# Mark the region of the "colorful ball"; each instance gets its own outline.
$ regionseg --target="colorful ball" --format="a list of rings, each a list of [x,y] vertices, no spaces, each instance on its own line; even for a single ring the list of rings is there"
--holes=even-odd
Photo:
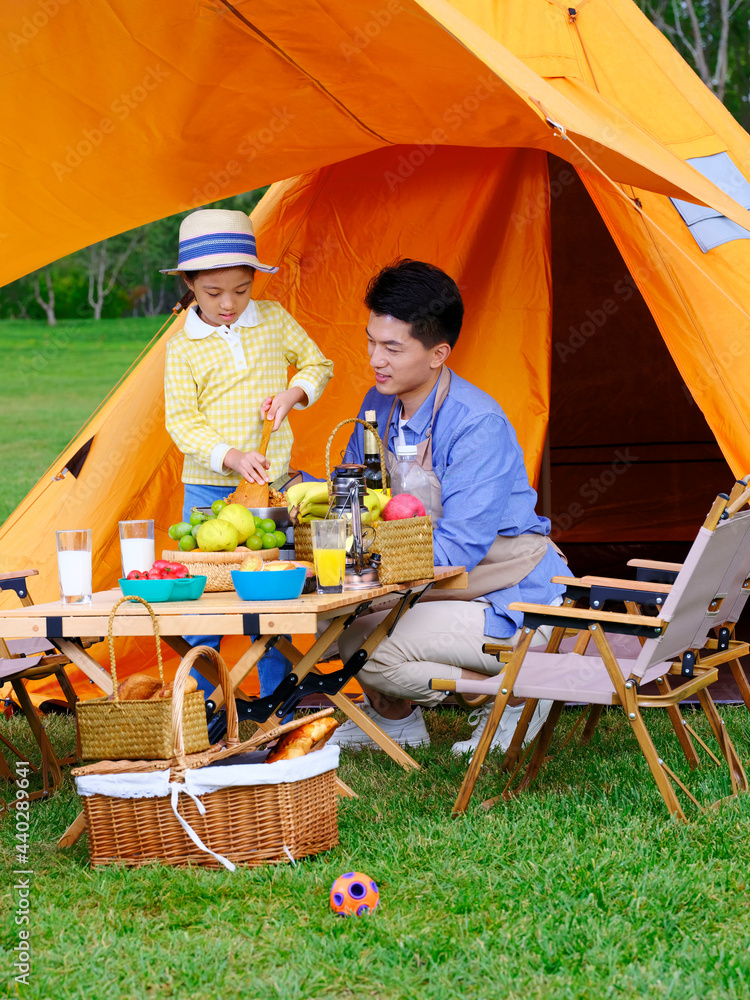
[[[379,890],[377,884],[367,875],[360,872],[350,872],[338,877],[333,883],[330,893],[330,905],[336,914],[344,917],[352,915],[357,916],[371,912],[379,903]]]

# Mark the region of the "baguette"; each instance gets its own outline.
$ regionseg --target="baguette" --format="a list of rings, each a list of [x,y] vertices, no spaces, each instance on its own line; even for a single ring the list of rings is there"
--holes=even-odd
[[[119,684],[117,693],[120,700],[149,700],[160,689],[162,685],[160,680],[141,673],[137,673],[128,677]],[[114,693],[107,699],[114,701]]]
[[[155,700],[163,698],[171,698],[173,695],[174,681],[165,685],[150,696],[150,700]],[[186,681],[184,690],[186,695],[198,691],[198,683],[196,678],[189,676]]]
[[[276,746],[266,758],[266,763],[270,763],[280,760],[287,760],[306,755],[314,748],[319,749],[328,739],[339,724],[331,717],[326,717],[303,725],[298,728],[287,733],[280,738]]]

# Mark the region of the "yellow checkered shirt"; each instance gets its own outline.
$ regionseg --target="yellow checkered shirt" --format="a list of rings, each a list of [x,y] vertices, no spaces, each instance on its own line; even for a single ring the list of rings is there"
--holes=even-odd
[[[222,486],[237,485],[241,478],[232,469],[220,474],[211,467],[212,452],[222,453],[222,444],[243,451],[257,450],[262,430],[260,406],[264,399],[297,384],[307,393],[310,405],[318,399],[333,373],[333,365],[289,313],[278,302],[251,300],[246,310],[232,327],[209,328],[196,314],[187,317],[185,328],[174,335],[167,346],[165,380],[166,426],[171,437],[184,455],[182,482]],[[294,435],[286,418],[279,429],[271,435],[268,451],[271,481],[287,472]],[[289,382],[287,369],[290,364],[298,371]]]

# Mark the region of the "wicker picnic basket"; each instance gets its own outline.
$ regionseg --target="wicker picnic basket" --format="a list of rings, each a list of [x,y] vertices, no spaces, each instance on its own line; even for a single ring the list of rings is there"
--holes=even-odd
[[[434,575],[434,562],[431,518],[426,516],[393,521],[377,520],[374,525],[375,537],[372,552],[380,554],[379,579],[382,585],[422,579],[432,579]],[[330,452],[335,433],[348,423],[357,423],[373,432],[378,445],[384,483],[386,475],[384,446],[376,428],[359,418],[347,418],[336,426],[328,439],[325,456],[327,484],[330,498],[332,494]],[[313,560],[311,525],[302,523],[295,528],[295,555],[297,559]]]
[[[158,623],[151,605],[141,597],[122,597],[113,607],[109,617],[108,638],[114,701],[104,697],[77,703],[77,719],[81,742],[82,759],[159,759],[169,756],[172,751],[171,723],[173,698],[162,698],[151,700],[119,700],[118,683],[114,649],[113,630],[115,615],[120,605],[128,601],[135,601],[144,605],[151,616],[156,645],[159,676],[163,687],[164,677]],[[193,692],[185,697],[181,734],[188,753],[204,750],[209,746],[204,695],[200,692]]]
[[[173,746],[169,759],[158,761],[107,761],[73,770],[82,800],[92,866],[116,863],[136,867],[155,862],[178,866],[193,865],[233,868],[235,864],[258,866],[273,862],[283,862],[331,849],[338,843],[336,795],[337,747],[328,747],[295,760],[214,768],[211,764],[233,764],[239,756],[297,726],[332,713],[332,708],[265,732],[259,732],[245,743],[239,743],[237,711],[229,673],[221,656],[211,647],[195,647],[183,660],[176,677],[171,722]],[[201,753],[187,754],[182,743],[180,720],[185,684],[192,663],[202,654],[211,659],[219,673],[227,709],[226,746],[216,745]],[[233,786],[197,795],[191,793],[190,782],[193,777],[240,770],[256,781],[244,784],[232,777]],[[131,798],[91,792],[104,777],[129,784]],[[283,764],[287,773],[301,775],[299,779],[264,784],[258,783],[259,770],[270,776]],[[162,790],[155,795],[145,786],[149,779],[163,781]]]
[[[172,550],[163,550],[162,558],[181,562],[191,571],[206,575],[207,579],[205,588],[205,592],[225,592],[234,590],[231,571],[239,569],[242,562],[252,553],[247,547],[242,547],[230,552],[206,552],[193,550],[185,552]],[[279,548],[258,550],[258,554],[265,560],[274,560],[279,558]]]

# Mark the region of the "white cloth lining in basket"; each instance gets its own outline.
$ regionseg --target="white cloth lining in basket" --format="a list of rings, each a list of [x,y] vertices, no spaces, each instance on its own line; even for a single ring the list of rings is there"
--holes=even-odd
[[[229,870],[234,871],[236,866],[226,858],[208,849],[178,811],[177,804],[181,792],[190,796],[202,816],[206,809],[198,797],[224,788],[291,783],[314,777],[338,767],[340,747],[325,746],[320,750],[295,759],[265,764],[248,764],[207,767],[185,771],[185,784],[169,782],[170,770],[146,773],[126,773],[110,775],[85,775],[76,777],[77,791],[82,796],[101,795],[118,798],[139,798],[170,797],[173,813],[186,833],[199,849],[212,856]],[[291,861],[295,863],[289,849],[283,844],[284,849]]]

